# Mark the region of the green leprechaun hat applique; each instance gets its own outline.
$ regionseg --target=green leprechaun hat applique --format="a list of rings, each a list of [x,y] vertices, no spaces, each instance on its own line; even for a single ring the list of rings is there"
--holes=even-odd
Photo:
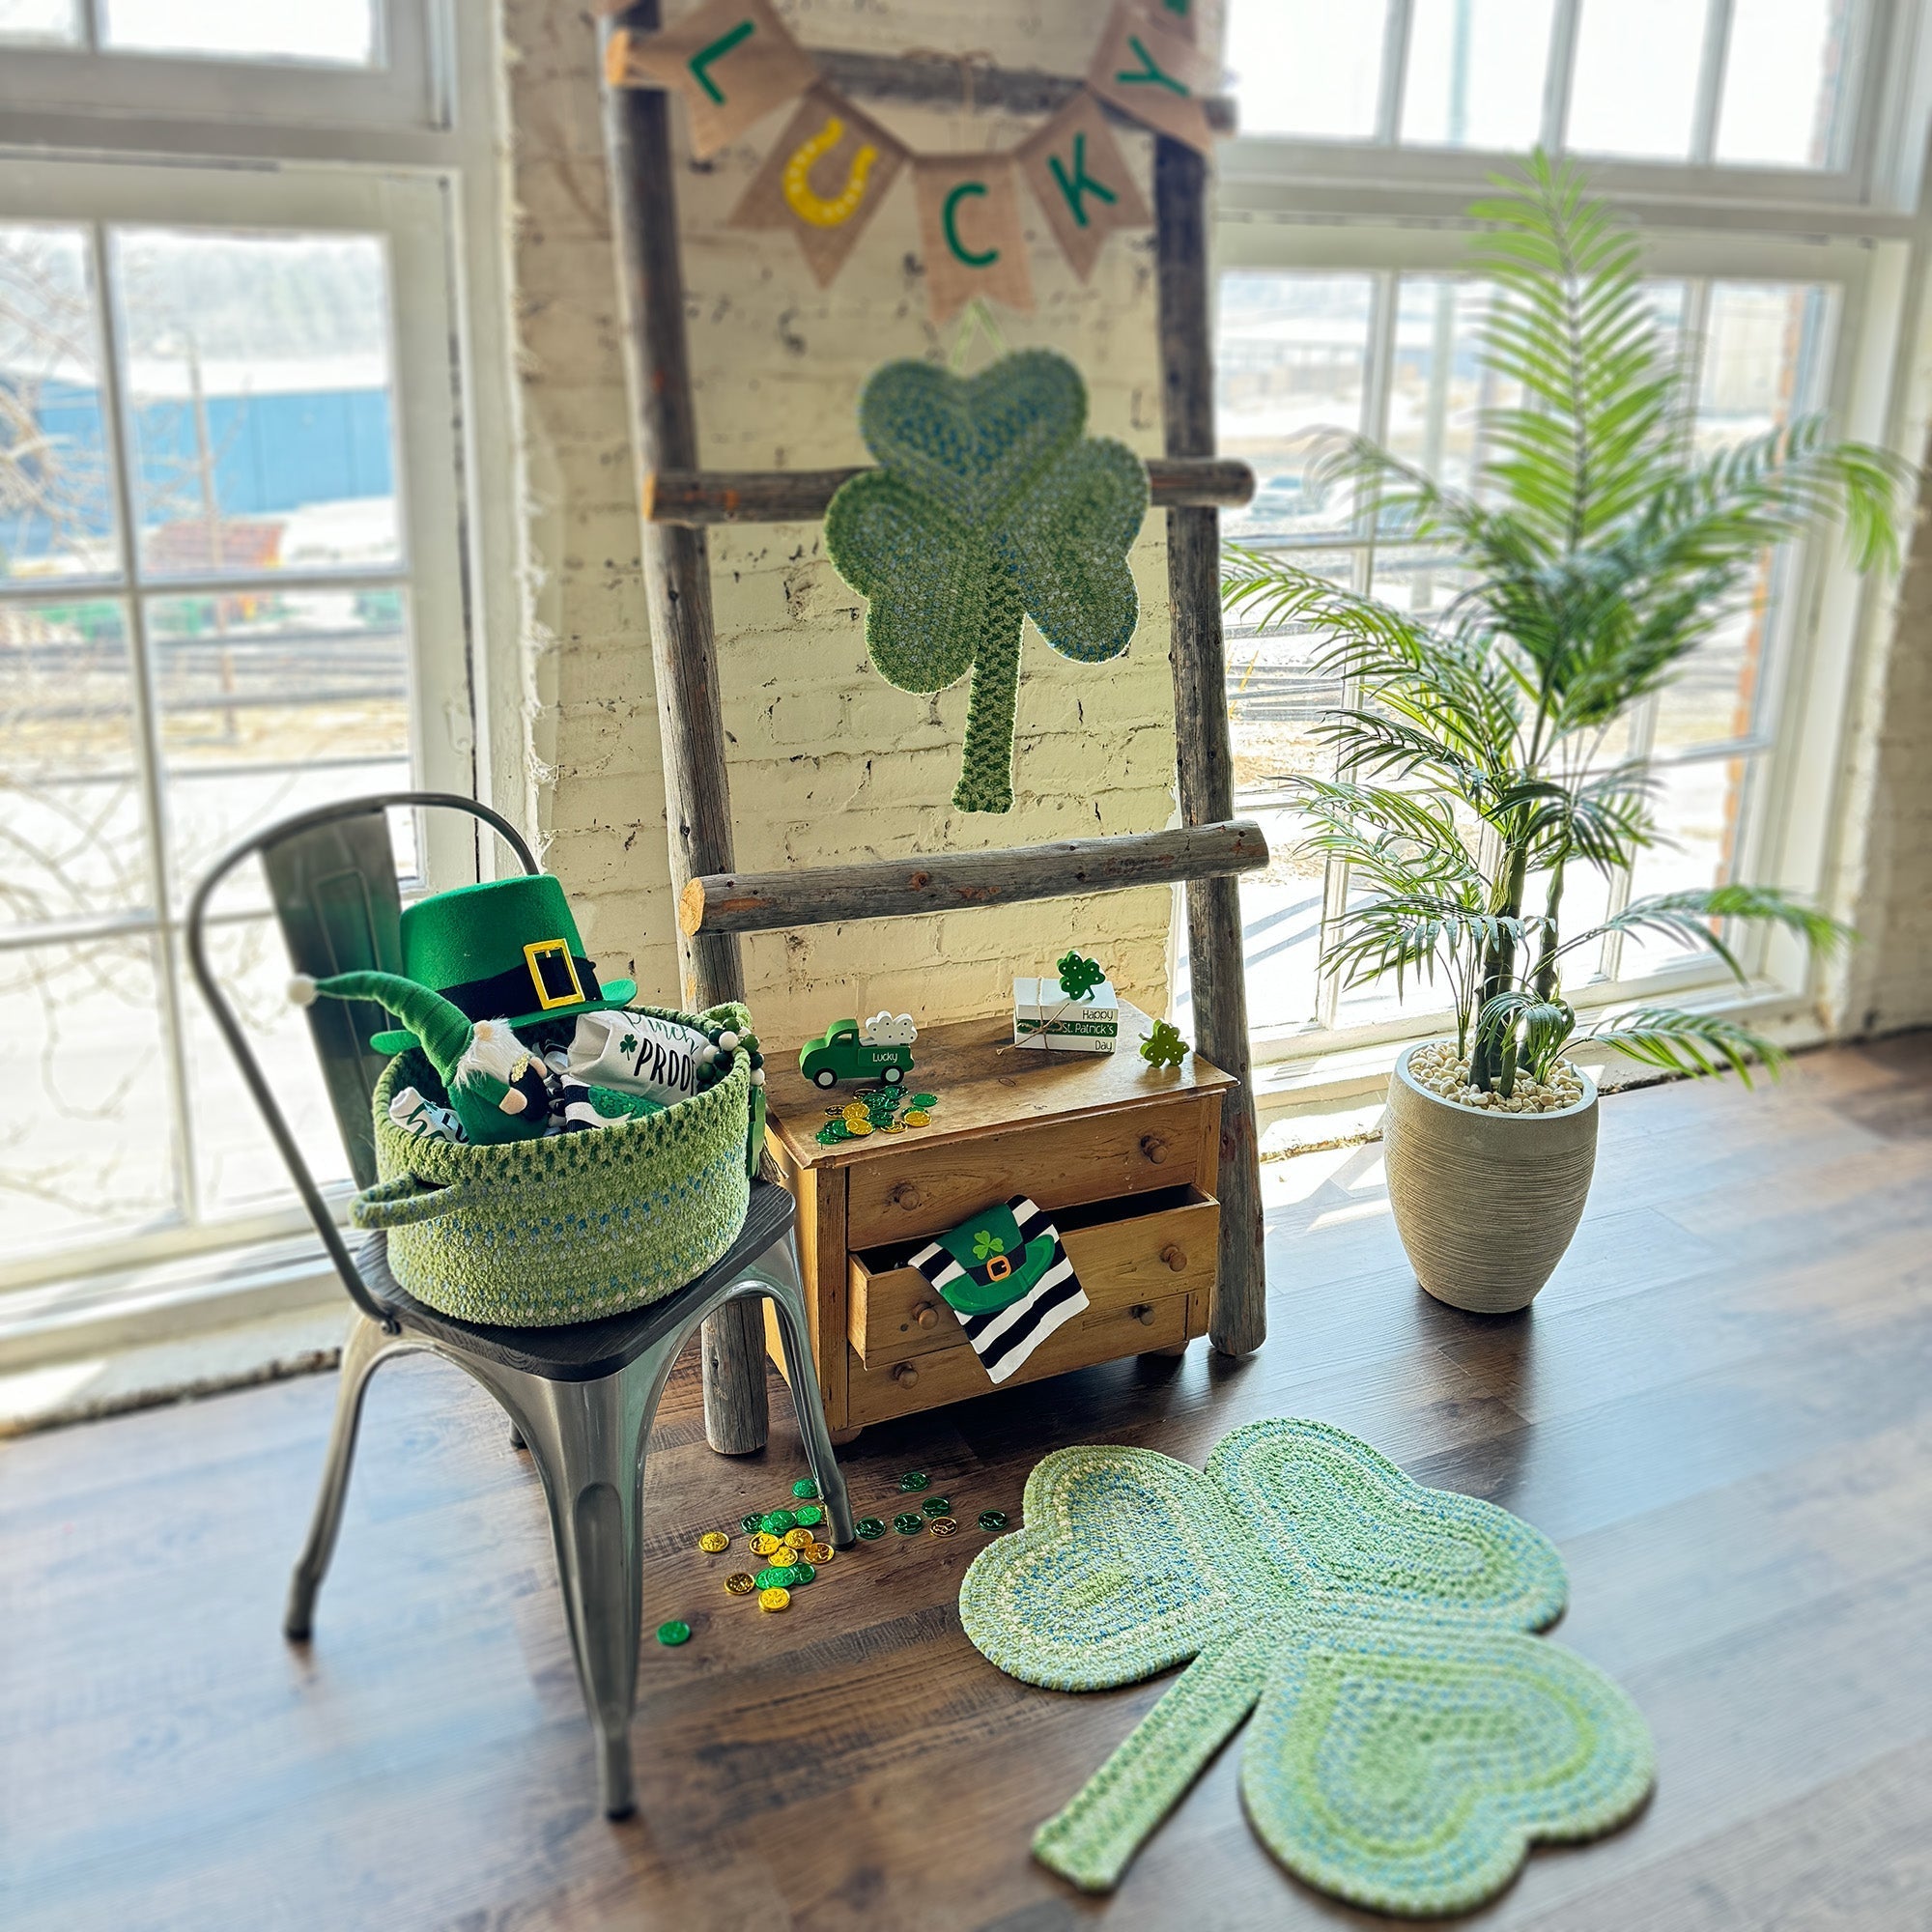
[[[400,918],[404,979],[439,992],[471,1021],[503,1017],[511,1027],[627,1007],[636,995],[635,981],[622,978],[603,986],[584,950],[561,884],[551,874],[535,874],[495,880],[428,896],[405,908]],[[370,1042],[378,1051],[394,1053],[412,1043],[409,1035],[394,1031],[378,1034]]]
[[[1051,1230],[1029,1240],[1021,1230],[1011,1205],[1003,1204],[987,1208],[936,1239],[935,1246],[943,1252],[934,1285],[949,1304],[961,1314],[972,1315],[1004,1308],[1032,1290],[1053,1260],[1060,1244]]]

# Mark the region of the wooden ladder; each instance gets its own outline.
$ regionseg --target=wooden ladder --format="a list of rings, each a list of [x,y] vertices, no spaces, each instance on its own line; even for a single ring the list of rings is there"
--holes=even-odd
[[[1235,1079],[1222,1124],[1220,1256],[1209,1335],[1222,1352],[1243,1356],[1264,1342],[1265,1287],[1256,1118],[1251,1080],[1237,873],[1267,863],[1260,827],[1235,818],[1219,576],[1218,506],[1248,501],[1255,484],[1247,466],[1214,457],[1204,156],[1170,137],[1155,135],[1154,194],[1165,458],[1148,463],[1152,506],[1166,511],[1180,830],[757,875],[736,875],[705,526],[714,523],[816,520],[852,469],[725,473],[701,470],[690,372],[667,94],[605,85],[605,132],[621,279],[634,435],[641,477],[641,552],[661,723],[684,1003],[692,1009],[744,997],[739,932],[918,914],[1185,881],[1196,1048]],[[706,1437],[720,1453],[753,1453],[767,1439],[765,1341],[753,1302],[731,1302],[704,1325]],[[956,63],[810,50],[822,73],[845,95],[940,107],[965,105],[966,82]],[[1078,90],[1074,79],[974,66],[972,101],[1024,115],[1050,115]],[[601,33],[657,31],[659,0],[642,0],[605,19]],[[1230,103],[1214,101],[1209,118],[1231,127]]]

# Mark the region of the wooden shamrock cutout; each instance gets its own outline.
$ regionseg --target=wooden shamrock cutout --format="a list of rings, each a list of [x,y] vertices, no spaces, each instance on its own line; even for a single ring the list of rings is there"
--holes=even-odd
[[[1084,435],[1088,395],[1077,368],[1057,354],[1034,349],[1008,355],[969,380],[919,360],[886,363],[868,379],[860,405],[861,431],[880,469],[850,478],[835,496],[825,519],[827,551],[843,579],[868,599],[867,638],[871,660],[888,681],[907,692],[934,694],[972,674],[962,773],[952,801],[960,810],[1007,811],[1013,801],[1011,764],[1023,618],[1030,616],[1052,648],[1075,662],[1099,663],[1125,651],[1138,619],[1138,596],[1126,559],[1149,504],[1145,466],[1123,443]]]
[[[1163,1020],[1155,1022],[1151,1033],[1143,1039],[1140,1048],[1141,1057],[1154,1067],[1178,1067],[1185,1057],[1187,1046],[1177,1027],[1170,1022]]]
[[[1533,1634],[1562,1613],[1567,1584],[1556,1549],[1530,1525],[1481,1499],[1422,1488],[1359,1439],[1323,1423],[1275,1418],[1225,1436],[1202,1472],[1151,1450],[1097,1444],[1057,1452],[1037,1465],[1024,1490],[1025,1527],[982,1549],[962,1580],[959,1610],[966,1634],[1001,1670],[1063,1691],[1113,1688],[1186,1662],[1175,1684],[1078,1795],[1034,1837],[1035,1857],[1087,1890],[1107,1890],[1202,1768],[1252,1711],[1240,1777],[1250,1824],[1287,1868],[1317,1888],[1374,1910],[1422,1918],[1465,1911],[1505,1887],[1535,1841],[1581,1841],[1619,1825],[1642,1804],[1655,1771],[1648,1728],[1625,1693],[1581,1658]]]
[[[1106,978],[1104,970],[1094,959],[1078,954],[1077,951],[1070,951],[1057,962],[1060,988],[1068,1001],[1084,999]]]

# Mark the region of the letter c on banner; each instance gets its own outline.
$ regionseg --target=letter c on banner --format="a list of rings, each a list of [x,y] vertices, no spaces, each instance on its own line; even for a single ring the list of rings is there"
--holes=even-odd
[[[966,181],[958,184],[946,195],[942,211],[942,226],[946,241],[952,254],[965,266],[976,269],[988,267],[999,259],[1000,252],[996,247],[977,252],[969,250],[960,240],[956,226],[958,203],[963,199],[974,196],[983,197],[990,191],[983,182]]]
[[[863,201],[869,173],[879,155],[871,144],[862,145],[852,157],[844,186],[838,194],[827,199],[813,192],[810,179],[810,170],[820,157],[836,149],[846,133],[844,122],[837,115],[829,116],[822,129],[793,151],[782,173],[781,189],[785,202],[799,219],[818,228],[838,227],[851,217]]]

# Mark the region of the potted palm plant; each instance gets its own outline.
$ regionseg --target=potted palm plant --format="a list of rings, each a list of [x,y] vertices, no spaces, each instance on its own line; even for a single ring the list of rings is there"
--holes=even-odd
[[[1392,1075],[1384,1133],[1390,1205],[1422,1287],[1456,1306],[1496,1312],[1526,1306],[1556,1265],[1579,1219],[1595,1158],[1596,1090],[1568,1055],[1581,1041],[1564,976],[1610,931],[1658,934],[1709,951],[1743,979],[1729,935],[1748,922],[1782,925],[1814,950],[1839,945],[1846,929],[1784,892],[1736,882],[1637,897],[1596,923],[1566,919],[1565,886],[1583,867],[1615,874],[1662,838],[1642,763],[1605,754],[1615,724],[1661,686],[1750,593],[1770,546],[1840,522],[1861,570],[1895,559],[1894,509],[1910,469],[1878,447],[1836,440],[1811,416],[1700,459],[1691,450],[1692,395],[1644,299],[1637,239],[1585,191],[1579,172],[1538,156],[1469,213],[1487,225],[1468,265],[1495,288],[1479,338],[1479,361],[1521,400],[1485,412],[1482,460],[1466,490],[1446,488],[1367,440],[1338,441],[1321,468],[1367,495],[1379,535],[1441,548],[1468,586],[1431,621],[1353,594],[1276,554],[1230,552],[1227,602],[1269,628],[1294,624],[1320,638],[1317,662],[1350,696],[1322,728],[1338,753],[1335,778],[1285,778],[1311,827],[1310,848],[1347,862],[1352,890],[1324,934],[1323,966],[1350,985],[1389,975],[1445,982],[1455,1009],[1455,1037],[1408,1048]],[[1580,1035],[1651,1065],[1690,1073],[1780,1064],[1775,1044],[1726,1015],[1649,1004],[1602,1018]]]

